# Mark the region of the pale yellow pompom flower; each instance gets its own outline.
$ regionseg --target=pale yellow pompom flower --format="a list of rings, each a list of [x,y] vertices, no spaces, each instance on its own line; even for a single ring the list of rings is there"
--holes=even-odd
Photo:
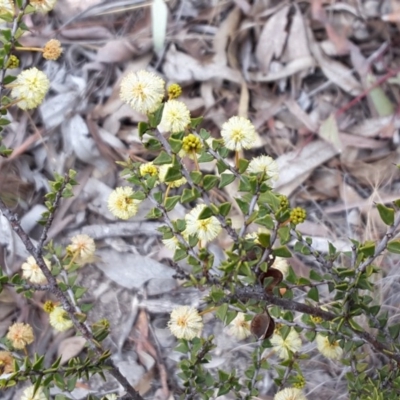
[[[198,218],[201,213],[206,206],[203,204],[199,204],[191,211],[185,216],[186,225],[185,234],[189,236],[193,235],[197,236],[200,241],[204,244],[207,242],[211,241],[217,237],[221,230],[221,225],[217,218],[213,216],[209,218],[204,219],[200,220]]]
[[[47,398],[43,391],[41,387],[40,386],[34,395],[34,386],[32,385],[24,390],[22,395],[21,400],[47,400]]]
[[[10,14],[14,15],[15,10],[14,5],[12,0],[0,0],[0,14],[10,13]]]
[[[306,396],[303,393],[300,389],[296,388],[285,388],[277,393],[274,397],[274,400],[307,400]]]
[[[159,167],[159,178],[160,182],[162,182],[168,185],[173,188],[175,188],[179,187],[183,185],[187,182],[186,178],[182,177],[179,179],[172,182],[165,182],[165,178],[168,171],[171,166],[172,168],[172,164],[164,164]]]
[[[135,193],[131,187],[117,187],[110,195],[108,201],[108,207],[111,213],[118,218],[126,220],[136,215],[140,201],[130,197]]]
[[[253,158],[248,165],[247,172],[252,173],[263,173],[267,176],[269,180],[275,181],[278,180],[279,175],[279,171],[278,166],[276,162],[272,157],[263,155]]]
[[[34,341],[34,335],[32,327],[28,324],[22,323],[15,323],[11,326],[10,326],[6,337],[11,341],[12,345],[15,349],[23,349]]]
[[[90,263],[94,260],[94,255],[96,247],[94,240],[89,236],[85,234],[80,234],[71,238],[71,244],[67,246],[66,251],[74,257],[74,262],[81,266]]]
[[[274,268],[280,271],[284,277],[286,276],[289,270],[289,266],[285,258],[280,257],[276,257],[272,266]]]
[[[229,333],[233,336],[235,336],[238,340],[242,340],[246,338],[251,335],[250,326],[250,321],[246,320],[245,318],[245,314],[241,312],[239,312],[233,321],[230,323],[229,328]]]
[[[42,13],[46,13],[52,10],[54,7],[57,1],[58,0],[29,0],[29,4],[34,7],[36,11],[38,11]]]
[[[279,334],[274,334],[270,340],[270,341],[273,346],[274,351],[277,352],[278,356],[282,359],[287,359],[290,357],[290,353],[298,352],[301,348],[302,344],[301,339],[297,332],[293,328],[285,339]]]
[[[225,147],[231,150],[238,151],[242,149],[250,149],[254,144],[256,140],[256,131],[254,126],[248,119],[238,116],[234,116],[222,125],[221,136],[223,139]]]
[[[22,277],[28,280],[32,283],[37,284],[42,284],[47,283],[47,280],[45,276],[40,268],[36,262],[33,256],[29,256],[25,263],[22,264],[21,268],[23,271]],[[49,270],[51,270],[51,263],[46,259],[44,259],[46,265]]]
[[[17,77],[17,79],[8,86],[12,88],[11,95],[12,98],[18,100],[17,105],[20,108],[24,110],[31,109],[38,107],[42,102],[49,89],[50,85],[49,79],[47,78],[46,74],[36,68],[31,68],[21,72]]]
[[[59,58],[63,51],[60,41],[59,41],[55,39],[52,39],[46,43],[43,49],[43,57],[48,60],[56,60]]]
[[[329,338],[320,334],[317,334],[316,339],[317,347],[321,354],[327,358],[334,360],[338,360],[342,358],[343,353],[343,349],[340,346],[338,341],[333,341],[333,343],[329,343]]]
[[[173,237],[166,239],[162,239],[162,242],[165,246],[168,249],[175,252],[177,248],[179,243],[178,239],[174,236]]]
[[[163,113],[161,118],[160,127],[162,131],[167,132],[175,133],[184,131],[191,122],[189,109],[187,107],[183,102],[176,100],[168,100],[164,105]]]
[[[130,73],[122,79],[120,90],[120,98],[134,109],[145,114],[151,113],[157,110],[161,104],[164,96],[165,88],[165,81],[153,73],[143,70]]]
[[[73,322],[68,318],[68,314],[62,307],[58,306],[57,305],[49,314],[49,321],[51,326],[56,330],[62,332],[67,330],[73,326]]]
[[[190,340],[196,337],[200,336],[203,326],[203,322],[201,317],[196,309],[192,307],[186,306],[181,306],[176,308],[171,312],[170,319],[168,326],[172,334],[179,339],[183,339]]]

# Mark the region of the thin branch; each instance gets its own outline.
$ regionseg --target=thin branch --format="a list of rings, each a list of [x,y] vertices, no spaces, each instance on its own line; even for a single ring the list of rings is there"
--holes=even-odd
[[[68,314],[75,327],[87,341],[89,345],[99,357],[105,352],[95,340],[92,333],[88,327],[79,321],[75,315],[75,309],[69,300],[59,287],[55,278],[47,267],[42,256],[25,231],[21,227],[18,216],[10,211],[0,198],[0,210],[9,222],[15,233],[19,236],[28,252],[34,257],[37,264],[45,276],[48,282],[48,291],[52,293],[61,303],[63,308]],[[126,378],[122,375],[113,361],[109,359],[107,363],[111,368],[109,372],[113,375],[124,388],[131,397],[132,400],[143,400],[142,396],[131,386]]]

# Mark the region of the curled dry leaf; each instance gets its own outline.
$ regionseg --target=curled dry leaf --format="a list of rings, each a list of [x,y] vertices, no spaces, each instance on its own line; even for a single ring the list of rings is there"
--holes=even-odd
[[[270,267],[267,271],[262,273],[259,278],[261,283],[265,289],[267,293],[272,293],[274,288],[282,282],[283,278],[283,276],[282,272],[274,268]]]
[[[267,339],[272,336],[275,328],[275,323],[269,314],[267,310],[264,313],[258,314],[254,317],[251,323],[250,328],[252,334],[256,336],[260,340]]]

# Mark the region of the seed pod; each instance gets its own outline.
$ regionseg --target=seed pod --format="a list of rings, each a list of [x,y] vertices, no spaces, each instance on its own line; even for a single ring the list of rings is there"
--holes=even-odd
[[[272,336],[275,328],[275,323],[269,314],[267,310],[264,313],[258,314],[254,317],[251,323],[250,328],[252,334],[256,336],[259,340],[263,340],[268,338]]]
[[[268,294],[272,294],[274,288],[281,283],[283,279],[283,275],[282,272],[274,268],[270,267],[267,271],[260,274],[260,282],[263,286]],[[267,283],[266,279],[268,279]]]

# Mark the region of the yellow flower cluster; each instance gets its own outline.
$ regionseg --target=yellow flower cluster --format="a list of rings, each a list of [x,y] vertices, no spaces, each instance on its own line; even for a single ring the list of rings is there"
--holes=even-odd
[[[15,69],[19,67],[20,62],[17,56],[14,55],[10,55],[10,56],[7,63],[7,68],[10,69]]]
[[[180,85],[175,83],[170,85],[169,86],[167,89],[168,97],[170,99],[175,99],[179,97],[182,93],[182,89]]]
[[[191,154],[195,152],[196,153],[200,153],[200,152],[202,148],[202,144],[200,138],[193,134],[188,134],[190,135],[185,136],[182,141],[182,148],[186,153]]]
[[[302,223],[306,220],[307,214],[306,210],[300,207],[295,207],[297,208],[292,209],[290,213],[290,221],[294,224],[296,225]]]
[[[145,163],[140,166],[140,175],[143,177],[147,175],[152,176],[157,176],[159,172],[157,166],[156,166],[151,162],[147,162],[149,163]]]
[[[280,208],[283,210],[284,210],[288,209],[290,205],[288,197],[284,195],[279,195],[280,204]]]

